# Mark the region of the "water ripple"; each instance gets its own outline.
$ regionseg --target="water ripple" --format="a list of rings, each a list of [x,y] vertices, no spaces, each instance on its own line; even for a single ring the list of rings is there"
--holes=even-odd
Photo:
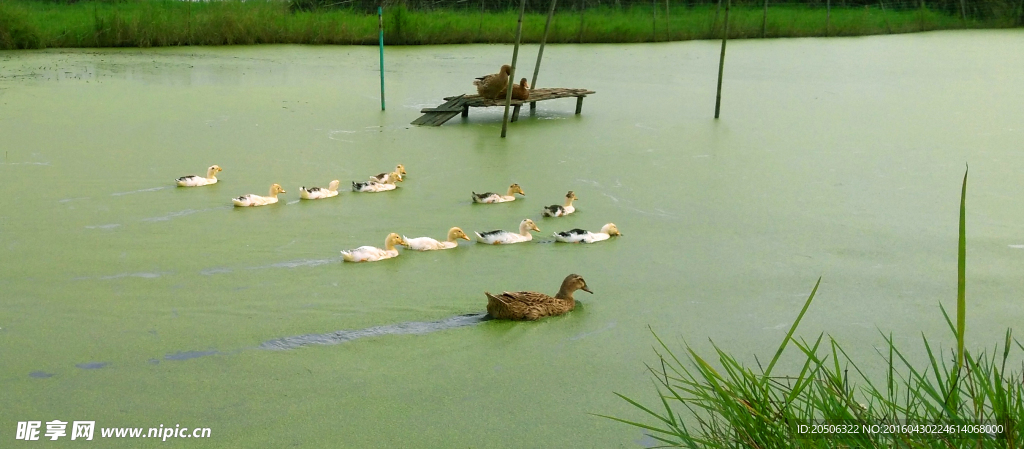
[[[273,350],[284,350],[293,349],[309,345],[330,345],[344,343],[361,338],[388,335],[400,335],[421,334],[462,327],[477,325],[490,319],[485,312],[451,317],[437,321],[425,322],[408,322],[379,326],[356,330],[343,330],[321,334],[310,334],[288,337],[267,341],[258,346],[262,349]]]

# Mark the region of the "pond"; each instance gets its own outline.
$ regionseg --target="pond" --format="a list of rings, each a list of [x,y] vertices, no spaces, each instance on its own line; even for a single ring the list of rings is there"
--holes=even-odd
[[[828,332],[870,366],[884,332],[918,356],[922,332],[948,348],[953,342],[937,304],[953,310],[956,292],[957,207],[965,164],[971,164],[968,194],[968,347],[999,344],[1006,328],[1024,322],[1024,212],[1019,193],[1024,190],[1024,29],[849,38],[734,41],[728,45],[721,120],[713,120],[719,42],[629,45],[563,45],[547,47],[537,85],[595,89],[577,117],[573,98],[542,102],[533,116],[526,109],[501,140],[501,109],[476,109],[439,127],[411,126],[421,108],[437,106],[445,96],[471,92],[473,77],[495,72],[512,47],[488,45],[386,48],[387,111],[381,113],[376,47],[279,46],[0,52],[0,348],[5,401],[0,409],[0,431],[7,439],[20,420],[95,420],[97,427],[206,427],[210,438],[188,442],[188,447],[639,447],[652,441],[639,431],[590,414],[641,418],[612,392],[654,400],[644,363],[654,363],[652,329],[678,348],[684,340],[706,351],[710,341],[750,362],[769,359],[820,275],[822,287],[796,335],[809,338]],[[455,250],[400,255],[379,263],[343,264],[339,250],[381,244],[388,233],[439,238],[453,225],[470,232],[512,228],[531,217],[541,230],[530,243],[498,247],[462,241]],[[582,274],[594,292],[571,314],[530,323],[480,321],[488,291],[531,290],[553,293],[568,273]],[[592,245],[552,244],[552,231],[595,229],[614,221],[625,235]],[[394,192],[351,193],[349,183],[392,168],[403,163],[409,174]],[[273,182],[287,189],[279,205],[233,209],[231,197],[265,192]],[[528,195],[508,204],[473,205],[469,192],[502,191],[515,181]],[[203,173],[211,163],[224,167],[217,185],[176,189],[174,177]],[[339,178],[344,190],[334,199],[299,202],[299,186],[322,185]],[[575,215],[542,219],[542,206],[560,203],[570,189],[577,194]],[[536,45],[521,49],[519,73],[532,74]]]

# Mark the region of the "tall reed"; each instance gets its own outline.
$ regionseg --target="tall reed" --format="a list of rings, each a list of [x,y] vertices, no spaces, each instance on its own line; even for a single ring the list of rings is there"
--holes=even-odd
[[[615,393],[648,419],[640,420],[598,415],[645,430],[651,437],[668,446],[700,448],[889,447],[939,448],[960,447],[997,448],[1024,448],[1024,437],[1019,426],[1024,418],[1024,363],[1019,371],[1007,368],[1013,350],[1024,350],[1008,328],[1000,347],[973,353],[964,347],[966,312],[965,278],[966,256],[966,197],[967,175],[965,171],[961,194],[958,252],[957,312],[955,325],[940,303],[940,309],[958,346],[947,358],[933,351],[931,341],[921,335],[928,362],[924,367],[916,366],[890,336],[882,335],[886,345],[880,353],[887,368],[883,385],[860,368],[837,341],[820,333],[812,342],[792,337],[818,288],[816,284],[767,369],[752,370],[715,345],[718,369],[687,344],[683,360],[656,334],[658,365],[647,367],[652,376],[660,403],[652,408],[622,394]],[[803,362],[797,375],[772,376],[772,369],[790,341],[799,349]],[[814,424],[839,426],[814,428]],[[811,434],[816,428],[827,433]]]

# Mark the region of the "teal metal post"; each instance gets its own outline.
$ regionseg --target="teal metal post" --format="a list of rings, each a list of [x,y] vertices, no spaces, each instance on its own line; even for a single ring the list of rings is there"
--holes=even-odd
[[[380,69],[381,99],[381,107],[382,111],[385,110],[385,98],[384,75],[384,37],[383,32],[382,9],[380,5],[378,8],[379,38]]]

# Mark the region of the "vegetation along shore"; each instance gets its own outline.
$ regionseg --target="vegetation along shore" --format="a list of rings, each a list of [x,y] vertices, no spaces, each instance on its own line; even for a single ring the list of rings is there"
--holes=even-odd
[[[378,35],[377,5],[352,2],[327,3],[322,0],[250,1],[91,0],[72,2],[29,0],[0,0],[0,49],[68,47],[141,47],[195,45],[241,45],[283,43],[306,44],[377,44]],[[943,0],[939,1],[911,0],[829,0],[775,4],[762,0],[729,2],[729,38],[848,36],[969,28],[1004,28],[1024,25],[1024,0]],[[554,43],[631,43],[720,38],[724,30],[726,4],[719,2],[631,2],[620,0],[564,0],[558,3],[547,40]],[[383,5],[385,43],[391,45],[486,43],[513,43],[518,2],[487,0],[472,4],[452,0],[426,3],[411,1]],[[523,42],[536,43],[542,39],[549,2],[531,0],[523,23]]]

